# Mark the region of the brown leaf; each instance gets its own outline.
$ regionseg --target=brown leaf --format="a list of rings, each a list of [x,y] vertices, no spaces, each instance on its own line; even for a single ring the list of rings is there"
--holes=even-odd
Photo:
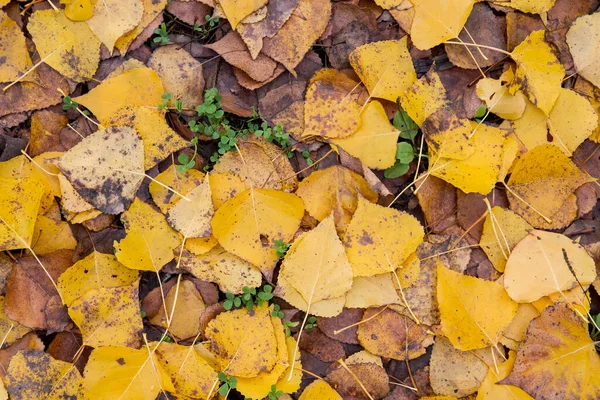
[[[380,366],[374,363],[359,363],[357,364],[348,364],[347,367],[352,373],[348,372],[346,369],[339,365],[332,366],[326,377],[326,381],[344,398],[359,399],[380,399],[387,395],[390,389],[388,376],[384,369]],[[357,380],[358,378],[369,394],[367,395]]]
[[[211,8],[205,4],[195,1],[173,0],[167,4],[166,10],[185,23],[192,26],[197,23],[202,26],[205,22],[205,17],[211,13]]]
[[[301,337],[299,348],[312,354],[323,362],[332,362],[344,357],[345,355],[344,350],[340,342],[329,337],[322,333],[320,329],[313,328],[304,331]],[[321,320],[319,319],[319,325]]]
[[[13,270],[7,284],[5,310],[10,318],[32,328],[46,329],[50,331],[60,331],[65,328],[69,320],[66,309],[63,305],[56,289],[42,268],[33,256],[27,256],[22,258],[13,266]],[[41,262],[55,282],[64,271],[73,264],[71,250],[61,250],[47,255],[39,256]]]
[[[536,30],[545,29],[545,26],[539,15],[528,14],[512,11],[514,12],[508,12],[506,16],[507,28],[507,47],[508,51],[511,51],[527,38],[531,32]]]
[[[10,361],[13,356],[19,352],[29,350],[38,350],[43,351],[45,346],[39,337],[34,333],[30,332],[10,346],[6,348],[0,350],[0,377],[3,378],[6,376],[6,372],[8,368]]]
[[[216,86],[222,98],[221,102],[223,110],[242,117],[250,117],[253,113],[253,109],[256,109],[258,105],[256,92],[252,91],[240,86],[234,74],[231,66],[224,61],[219,64]]]
[[[34,113],[31,118],[31,133],[29,149],[29,154],[33,157],[48,151],[63,151],[67,150],[61,144],[59,134],[62,129],[66,126],[69,121],[65,114],[60,114],[47,110],[43,110]]]
[[[81,336],[78,333],[64,331],[57,334],[49,345],[46,351],[55,359],[67,362],[71,362],[76,359],[74,363],[79,372],[83,374],[84,368],[92,349],[91,347],[85,347],[82,353],[78,357],[77,355],[83,343]]]
[[[323,333],[331,338],[343,343],[352,344],[359,344],[358,335],[357,337],[358,326],[354,326],[336,334],[335,331],[343,329],[362,320],[365,311],[361,309],[356,309],[344,308],[341,314],[334,317],[326,318],[320,318],[318,322],[318,327]]]
[[[444,231],[457,223],[455,211],[457,204],[457,198],[456,189],[448,183],[430,175],[419,180],[416,185],[419,189],[417,193],[417,197],[426,219],[428,227],[435,233],[443,233]]]

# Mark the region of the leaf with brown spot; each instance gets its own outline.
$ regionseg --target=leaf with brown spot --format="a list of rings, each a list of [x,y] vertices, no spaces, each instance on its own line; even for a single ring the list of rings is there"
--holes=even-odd
[[[5,13],[0,11],[0,40],[4,44],[0,50],[0,59],[6,60],[0,66],[0,82],[12,82],[28,70],[33,64],[28,53],[24,35],[15,21],[14,21]]]
[[[325,379],[337,392],[345,398],[362,399],[367,399],[374,398],[379,399],[384,397],[390,391],[389,378],[384,368],[374,363],[354,363],[352,364],[347,364],[345,368],[337,364],[330,368]]]

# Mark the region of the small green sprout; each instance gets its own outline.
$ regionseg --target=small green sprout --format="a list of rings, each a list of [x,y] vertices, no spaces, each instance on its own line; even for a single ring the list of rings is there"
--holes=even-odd
[[[256,288],[242,287],[242,295],[236,296],[231,293],[226,293],[226,299],[223,305],[226,310],[230,310],[235,307],[238,308],[244,305],[248,310],[252,310],[256,304],[256,306],[261,306],[273,298],[273,293],[272,295],[273,286],[266,284],[261,290],[257,291]]]
[[[279,239],[274,241],[274,248],[276,253],[279,258],[283,258],[286,254],[290,247],[290,244],[289,244]]]
[[[291,332],[290,328],[293,327],[295,327],[299,325],[299,322],[284,321],[284,330],[286,337],[287,337],[291,336]]]
[[[312,316],[307,319],[307,322],[304,328],[306,330],[313,329],[311,328],[317,327],[317,318],[314,316]]]
[[[284,318],[284,314],[281,310],[279,305],[275,304],[273,307],[273,310],[271,314],[273,316],[282,319]]]
[[[168,35],[166,24],[164,22],[158,27],[160,28],[155,29],[154,33],[158,36],[153,39],[154,44],[155,43],[161,43],[159,44],[164,45],[168,44],[169,40]]]
[[[592,340],[597,341],[600,337],[600,330],[596,327],[600,327],[600,313],[595,316],[595,317],[590,315],[590,317],[589,318],[593,321],[590,321],[590,336]]]
[[[400,137],[403,139],[410,140],[414,145],[414,140],[418,132],[419,128],[417,124],[413,121],[406,111],[400,108],[395,114],[393,118],[393,124],[400,132]]]
[[[302,151],[301,154],[305,160],[308,166],[312,166],[314,162],[310,156],[310,152],[308,151]]]
[[[483,103],[482,106],[481,104],[476,112],[474,117],[477,122],[481,122],[481,118],[482,118],[486,115],[487,111],[487,109],[485,105]]]
[[[168,343],[173,343],[173,339],[170,336],[166,335],[162,338],[163,339],[160,341]]]
[[[237,386],[237,379],[234,377],[229,377],[223,372],[219,372],[218,377],[219,381],[222,383],[218,390],[218,393],[222,396],[226,396],[229,391]]]
[[[198,147],[198,138],[194,137],[190,142],[194,145],[194,152],[191,160],[188,155],[184,153],[179,154],[177,159],[180,165],[176,165],[176,171],[180,173],[184,173],[190,170],[196,165],[194,160],[197,154]]]
[[[67,111],[71,109],[77,109],[79,105],[77,102],[73,101],[71,97],[69,96],[64,96],[62,100],[62,109],[65,111]]]
[[[268,396],[269,400],[278,400],[280,396],[281,396],[285,393],[281,390],[277,390],[276,385],[272,385],[271,387],[271,391],[268,394]]]
[[[384,171],[384,176],[389,179],[393,179],[404,175],[409,171],[411,162],[414,160],[418,153],[415,142],[415,138],[419,131],[419,127],[403,109],[401,107],[395,114],[393,120],[393,124],[400,132],[399,137],[410,141],[408,142],[402,141],[397,144],[396,155],[396,161],[394,165]],[[422,157],[427,157],[426,155],[422,155]]]
[[[226,310],[230,310],[234,307],[238,308],[239,307],[241,306],[242,302],[241,303],[241,298],[231,293],[226,293],[226,299],[223,304],[223,305]]]

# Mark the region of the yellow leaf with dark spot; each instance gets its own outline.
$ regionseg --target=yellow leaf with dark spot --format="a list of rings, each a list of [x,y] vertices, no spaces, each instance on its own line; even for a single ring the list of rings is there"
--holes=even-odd
[[[44,62],[65,76],[77,82],[87,81],[94,76],[100,61],[100,47],[101,43],[85,23],[73,21],[67,18],[64,13],[51,10],[37,10],[30,18],[26,28],[31,34],[37,50]]]
[[[164,216],[149,205],[136,198],[128,210],[121,216],[127,233],[125,238],[114,244],[116,258],[125,266],[132,269],[154,271],[159,271],[163,266],[174,258],[173,250],[181,244],[181,236],[169,226]]]
[[[74,21],[85,21],[92,17],[93,11],[91,0],[61,0],[61,3],[65,3],[65,15],[70,19]]]
[[[93,399],[117,399],[140,400],[155,399],[161,391],[167,391],[174,392],[174,387],[168,375],[158,361],[158,357],[145,347],[138,349],[114,346],[107,346],[93,350],[84,371],[83,387],[86,398]]]
[[[41,201],[44,191],[38,180],[33,178],[17,179],[10,179],[0,178],[0,251],[25,248],[31,245],[37,215],[40,208]]]
[[[195,169],[189,169],[182,173],[178,172],[175,164],[172,164],[156,177],[154,181],[149,184],[149,189],[152,199],[162,212],[166,214],[172,206],[182,199],[180,196],[167,189],[165,185],[185,195],[187,193],[198,186],[203,182],[205,174]],[[155,181],[162,183],[161,185]]]
[[[14,21],[5,13],[0,10],[0,41],[2,45],[0,48],[0,59],[4,60],[0,65],[0,82],[11,82],[18,78],[32,67],[32,62],[26,46],[25,37],[23,33],[15,21]]]
[[[349,56],[349,60],[353,68],[367,88],[371,97],[382,98],[393,102],[413,84],[418,79],[407,46],[408,35],[399,40],[388,40],[370,43],[357,47]]]
[[[5,345],[10,345],[31,331],[30,328],[23,325],[16,321],[11,320],[4,311],[5,305],[5,297],[0,295],[0,332],[4,332],[3,340]]]
[[[508,359],[495,367],[489,369],[486,377],[479,388],[476,400],[502,400],[509,398],[516,400],[532,400],[534,399],[521,389],[512,385],[496,384],[509,375],[513,368],[516,356],[516,352],[510,350]]]
[[[451,104],[448,100],[446,91],[438,75],[433,68],[418,80],[402,94],[400,95],[399,100],[402,107],[408,114],[414,122],[421,126],[428,117],[437,111]]]

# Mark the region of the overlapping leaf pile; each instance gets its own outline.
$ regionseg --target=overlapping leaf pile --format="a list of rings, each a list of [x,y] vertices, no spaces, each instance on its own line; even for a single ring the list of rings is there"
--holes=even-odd
[[[597,0],[515,0],[508,2],[461,0],[215,0],[63,0],[56,2],[0,0],[0,227],[0,398],[145,399],[165,398],[330,399],[596,399],[600,397],[598,270],[600,247],[598,208],[600,88],[600,14]]]

